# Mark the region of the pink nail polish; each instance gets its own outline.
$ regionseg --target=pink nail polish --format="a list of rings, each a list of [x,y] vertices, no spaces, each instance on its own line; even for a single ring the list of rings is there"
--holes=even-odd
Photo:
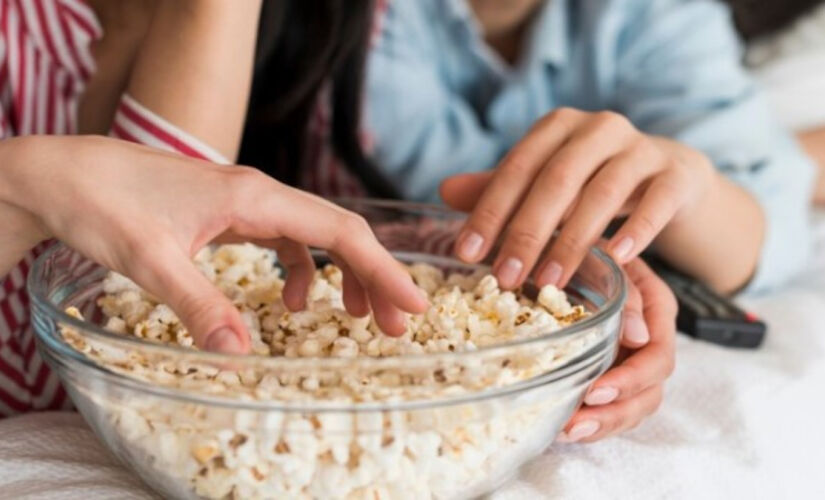
[[[584,402],[589,406],[600,406],[608,404],[616,400],[620,392],[615,387],[600,387],[591,391],[585,398]]]
[[[636,314],[629,314],[625,318],[623,334],[626,340],[635,344],[646,344],[650,339],[649,331],[643,319]]]
[[[634,247],[634,240],[629,237],[624,237],[613,247],[612,254],[616,260],[623,263],[627,260],[631,253]]]
[[[458,252],[459,257],[468,261],[474,261],[480,258],[482,249],[485,241],[481,235],[473,231],[469,231],[464,234],[459,243]]]
[[[563,272],[562,266],[553,260],[541,271],[538,282],[542,286],[550,284],[551,285],[558,286],[561,280]]]
[[[588,420],[577,423],[566,434],[570,442],[576,442],[594,435],[600,429],[600,423],[594,420]]]
[[[502,288],[509,289],[514,288],[517,284],[523,269],[523,264],[519,259],[512,257],[507,257],[498,268],[496,273],[499,283]]]

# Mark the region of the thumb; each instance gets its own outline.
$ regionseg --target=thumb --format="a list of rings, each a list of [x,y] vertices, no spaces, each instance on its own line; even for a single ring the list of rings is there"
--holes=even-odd
[[[466,212],[472,211],[476,203],[488,185],[495,171],[488,171],[454,175],[444,180],[440,187],[440,194],[443,200],[447,205],[455,210]]]
[[[170,306],[190,332],[196,345],[204,350],[229,354],[245,354],[249,352],[250,344],[249,336],[240,314],[232,302],[207,279],[181,251],[175,251],[173,255],[165,254],[143,263],[138,284]]]

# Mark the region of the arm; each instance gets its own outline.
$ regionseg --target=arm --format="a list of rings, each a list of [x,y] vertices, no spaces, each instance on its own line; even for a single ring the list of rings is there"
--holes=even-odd
[[[420,2],[389,2],[381,24],[381,30],[368,61],[366,119],[367,129],[374,142],[374,161],[396,184],[404,198],[419,200],[437,200],[438,185],[443,178],[472,169],[477,171],[493,167],[504,151],[493,134],[485,130],[469,103],[446,88],[435,62],[438,58],[437,36],[432,33],[432,22],[423,12]]]
[[[825,204],[825,127],[810,130],[800,134],[799,138],[802,144],[809,155],[817,164],[817,178],[814,198],[814,202],[819,205]]]
[[[191,1],[160,0],[134,64],[126,92],[144,106],[179,129],[185,130],[200,141],[213,147],[225,158],[234,159],[237,155],[244,123],[251,82],[252,70],[261,0],[245,0],[241,2],[228,2],[224,0],[200,0]]]
[[[670,137],[705,154],[721,174],[712,181],[704,203],[697,205],[696,211],[670,225],[656,241],[656,248],[671,262],[722,290],[731,291],[746,283],[753,273],[751,287],[760,288],[779,283],[805,262],[809,250],[808,215],[812,169],[810,164],[789,136],[773,118],[739,62],[739,47],[724,8],[711,2],[678,2],[666,0],[648,3],[649,7],[629,30],[627,46],[620,58],[616,107],[643,132]]]

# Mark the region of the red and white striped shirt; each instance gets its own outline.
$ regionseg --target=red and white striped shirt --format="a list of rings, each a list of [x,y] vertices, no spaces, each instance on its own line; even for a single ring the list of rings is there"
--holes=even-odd
[[[102,29],[92,9],[81,0],[0,0],[0,139],[31,134],[72,134],[76,132],[78,103],[96,66],[90,44],[103,36]],[[25,290],[25,278],[36,256],[46,248],[45,244],[35,248],[7,277],[0,277],[0,417],[35,410],[68,408],[70,404],[58,380],[37,353],[29,320],[29,302]],[[226,159],[208,145],[164,120],[128,96],[123,95],[109,135],[189,156],[227,164]],[[354,195],[362,193],[359,183],[337,162],[327,144],[329,117],[328,106],[320,105],[309,126],[308,163],[302,171],[302,187],[326,196]]]

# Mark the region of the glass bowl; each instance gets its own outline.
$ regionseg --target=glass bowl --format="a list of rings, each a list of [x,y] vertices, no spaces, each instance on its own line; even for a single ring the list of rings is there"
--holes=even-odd
[[[590,384],[610,366],[616,354],[626,286],[621,271],[602,251],[592,249],[566,290],[572,302],[582,305],[591,315],[575,324],[540,336],[465,351],[378,358],[283,358],[221,355],[150,342],[102,329],[102,314],[96,303],[107,271],[66,246],[56,245],[38,259],[28,279],[38,350],[59,375],[71,399],[104,444],[152,488],[166,498],[300,498],[437,499],[472,498],[493,491],[524,464],[547,448],[579,405]],[[380,241],[402,262],[425,262],[452,272],[471,272],[483,266],[466,265],[449,256],[464,216],[437,206],[370,200],[339,200],[340,204],[365,216]],[[370,383],[370,397],[356,401],[337,401],[318,396],[317,390],[279,391],[279,386],[312,377],[323,384],[355,379]],[[186,374],[192,369],[235,374],[236,386],[227,390],[193,380],[184,385],[173,373]],[[88,320],[74,318],[63,311],[76,306]],[[259,390],[265,380],[276,388],[262,397]],[[164,369],[136,371],[123,368],[136,365]],[[316,252],[315,258],[322,263],[325,254]]]

